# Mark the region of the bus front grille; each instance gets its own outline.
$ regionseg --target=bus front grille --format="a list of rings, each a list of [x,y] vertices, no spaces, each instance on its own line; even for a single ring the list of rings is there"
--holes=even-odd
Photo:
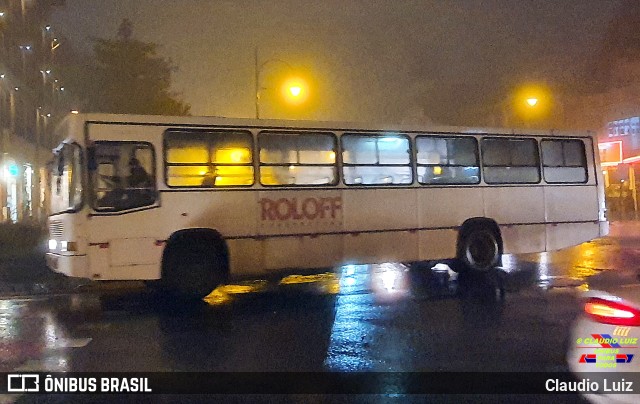
[[[63,234],[63,223],[60,221],[51,221],[49,225],[49,233],[51,237],[56,238],[61,238]]]

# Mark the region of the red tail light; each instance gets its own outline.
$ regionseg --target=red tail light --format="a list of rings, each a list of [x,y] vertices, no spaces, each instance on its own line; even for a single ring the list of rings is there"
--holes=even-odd
[[[590,298],[586,303],[584,307],[586,314],[596,321],[606,324],[632,326],[640,326],[640,310],[618,302],[599,298]]]

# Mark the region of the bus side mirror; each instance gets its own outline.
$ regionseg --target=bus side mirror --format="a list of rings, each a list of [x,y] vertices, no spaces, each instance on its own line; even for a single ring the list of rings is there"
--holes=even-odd
[[[95,155],[95,146],[89,146],[87,149],[87,159],[89,173],[90,172],[96,171],[98,167]]]

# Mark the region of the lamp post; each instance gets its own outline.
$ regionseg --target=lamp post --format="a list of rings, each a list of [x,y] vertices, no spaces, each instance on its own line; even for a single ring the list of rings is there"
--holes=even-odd
[[[261,74],[265,66],[270,63],[280,63],[286,66],[291,71],[296,70],[287,62],[277,58],[271,58],[259,64],[258,49],[256,46],[254,55],[255,69],[255,107],[256,119],[260,119],[260,104],[261,92],[264,88],[260,87],[260,80]],[[303,86],[298,82],[291,82],[288,86],[287,90],[289,95],[293,98],[297,98],[303,96]]]
[[[22,69],[23,77],[22,79],[26,81],[26,63],[27,65],[26,58],[26,54],[31,52],[32,50],[32,46],[28,44],[24,44],[26,45],[19,45],[19,49],[21,50],[22,64]]]
[[[47,78],[51,73],[51,69],[46,68],[45,70],[40,70],[40,72],[42,75],[43,82],[43,86],[47,86],[46,85],[48,79]]]
[[[0,11],[0,54],[4,55],[6,52],[6,47],[4,34],[5,22],[6,13],[4,11]]]

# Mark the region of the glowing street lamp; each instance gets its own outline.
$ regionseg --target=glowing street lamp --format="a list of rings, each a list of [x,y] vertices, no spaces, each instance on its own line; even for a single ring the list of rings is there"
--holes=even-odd
[[[31,44],[25,44],[24,45],[20,45],[18,46],[21,52],[22,61],[23,75],[23,77],[26,73],[26,55],[27,53],[31,53],[33,49]]]
[[[47,77],[51,74],[51,69],[46,69],[44,70],[40,70],[41,75],[42,73],[43,85],[46,85],[47,81]]]
[[[543,124],[550,117],[557,105],[548,86],[543,83],[528,83],[518,87],[503,105],[503,124],[506,126],[517,124],[527,127],[535,123],[538,125]]]
[[[295,104],[299,104],[305,101],[308,93],[306,83],[301,78],[291,78],[286,80],[282,88],[282,94],[289,103]],[[282,63],[288,70],[293,71],[295,70],[290,64],[283,60],[275,58],[269,59],[258,65],[258,49],[256,46],[255,53],[255,104],[256,118],[260,120],[260,106],[261,90],[265,90],[260,84],[261,73],[266,65],[272,63]]]
[[[301,95],[302,90],[301,86],[294,85],[294,86],[289,87],[289,91],[290,93],[293,97],[297,97]]]
[[[299,105],[303,103],[307,100],[309,93],[306,82],[298,77],[293,77],[286,80],[283,84],[281,88],[283,98],[290,104]]]

